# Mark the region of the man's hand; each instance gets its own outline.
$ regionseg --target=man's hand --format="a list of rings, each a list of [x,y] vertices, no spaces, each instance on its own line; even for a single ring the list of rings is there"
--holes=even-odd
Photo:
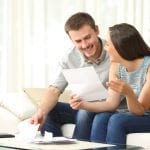
[[[40,124],[38,131],[39,130],[40,130],[44,123],[46,119],[46,115],[44,115],[40,109],[37,111],[38,112],[34,114],[30,120],[31,125],[32,124],[36,124],[34,125]]]

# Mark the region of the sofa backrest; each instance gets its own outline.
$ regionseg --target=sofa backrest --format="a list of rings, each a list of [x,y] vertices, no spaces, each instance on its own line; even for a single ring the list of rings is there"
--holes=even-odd
[[[24,88],[24,91],[33,101],[34,102],[37,104],[39,103],[46,89],[47,88]],[[63,92],[63,95],[62,93],[59,99],[59,101],[67,102],[68,99],[71,92],[68,90],[67,90]]]

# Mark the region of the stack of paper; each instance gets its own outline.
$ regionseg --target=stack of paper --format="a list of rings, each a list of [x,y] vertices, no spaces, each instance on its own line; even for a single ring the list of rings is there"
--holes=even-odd
[[[40,133],[40,131],[38,131],[39,125],[30,124],[29,120],[26,120],[18,124],[19,133],[15,136],[18,140],[28,142],[28,143],[45,144],[57,143],[61,144],[62,142],[62,144],[66,143],[64,144],[75,143],[76,141],[76,139],[71,139],[63,137],[53,137],[53,133],[52,132],[48,132],[46,130],[44,136],[43,137]]]

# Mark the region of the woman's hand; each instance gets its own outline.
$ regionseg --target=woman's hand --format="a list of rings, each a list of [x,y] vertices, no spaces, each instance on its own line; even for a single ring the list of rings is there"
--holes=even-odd
[[[133,91],[130,85],[125,82],[126,81],[120,80],[116,78],[117,79],[112,80],[107,83],[107,86],[113,90],[121,94],[122,95],[126,96],[132,92],[133,92]]]
[[[76,95],[78,94],[75,94],[71,95],[71,96],[69,100],[69,103],[72,108],[73,109],[77,110],[82,108],[83,104],[85,101],[78,96]]]

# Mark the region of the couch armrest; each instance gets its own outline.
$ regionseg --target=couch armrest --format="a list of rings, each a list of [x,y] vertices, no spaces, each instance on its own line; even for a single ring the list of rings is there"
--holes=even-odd
[[[1,121],[0,126],[0,132],[1,132],[16,133],[17,129],[17,125],[20,121],[20,119],[8,110],[4,108],[1,106],[0,107],[0,123]]]

